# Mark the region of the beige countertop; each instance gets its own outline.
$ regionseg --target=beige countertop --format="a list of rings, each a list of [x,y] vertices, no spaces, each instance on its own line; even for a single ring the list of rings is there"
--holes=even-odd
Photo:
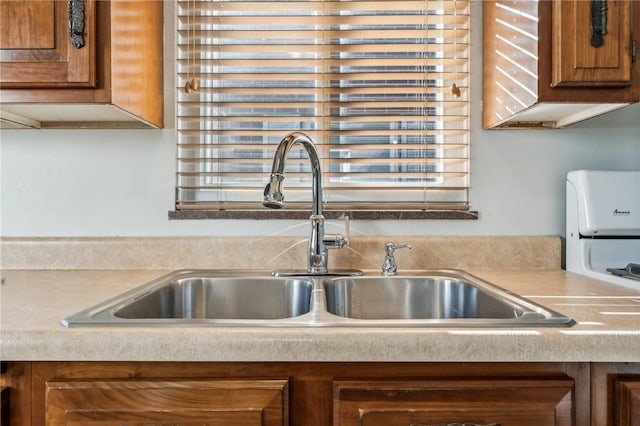
[[[613,362],[640,362],[640,290],[620,287],[560,270],[469,270],[475,275],[573,318],[577,324],[569,328],[507,328],[489,329],[441,328],[327,328],[181,327],[177,328],[129,327],[125,328],[103,327],[66,328],[60,324],[60,319],[162,275],[168,270],[2,270],[1,302],[0,359],[4,360],[207,361],[456,361],[467,362],[502,361],[541,362],[570,361]]]

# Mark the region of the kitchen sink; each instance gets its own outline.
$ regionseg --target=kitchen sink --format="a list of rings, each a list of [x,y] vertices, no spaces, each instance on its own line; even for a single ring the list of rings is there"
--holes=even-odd
[[[64,326],[222,326],[291,327],[519,327],[570,326],[574,324],[572,319],[462,271],[452,270],[425,270],[399,276],[380,276],[377,271],[354,277],[310,276],[300,277],[276,277],[261,271],[182,270],[173,272],[62,320]]]

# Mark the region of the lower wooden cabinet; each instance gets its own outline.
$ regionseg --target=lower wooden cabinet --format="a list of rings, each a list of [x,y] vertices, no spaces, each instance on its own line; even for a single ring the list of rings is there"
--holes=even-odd
[[[511,426],[545,425],[590,426],[640,426],[640,363],[364,363],[264,362],[255,363],[65,362],[2,362],[2,426],[108,426],[112,425],[145,426],[155,425],[214,426],[218,425],[371,426],[466,424]]]

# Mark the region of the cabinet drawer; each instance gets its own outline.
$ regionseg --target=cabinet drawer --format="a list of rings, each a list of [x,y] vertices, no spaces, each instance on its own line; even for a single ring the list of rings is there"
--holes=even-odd
[[[336,425],[343,426],[361,425],[365,426],[402,425],[418,424],[423,425],[447,424],[452,423],[511,426],[575,425],[575,381],[568,377],[544,379],[502,379],[452,380],[360,381],[334,381],[334,420]]]
[[[194,426],[205,424],[210,426],[255,425],[274,426],[287,424],[288,414],[288,380],[97,380],[53,381],[46,382],[46,424],[50,426],[72,425],[79,426],[99,425],[104,426],[126,424],[130,426],[156,424]]]

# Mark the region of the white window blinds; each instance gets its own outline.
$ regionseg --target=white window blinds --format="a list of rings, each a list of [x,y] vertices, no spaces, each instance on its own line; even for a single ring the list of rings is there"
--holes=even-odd
[[[267,1],[223,0],[202,1],[179,0],[177,7],[177,124],[178,136],[176,209],[261,209],[262,192],[269,177],[275,147],[285,135],[293,131],[306,132],[315,142],[322,160],[324,209],[468,209],[469,152],[468,84],[469,0]],[[285,170],[286,208],[308,208],[311,198],[310,164],[303,149],[292,149]]]

